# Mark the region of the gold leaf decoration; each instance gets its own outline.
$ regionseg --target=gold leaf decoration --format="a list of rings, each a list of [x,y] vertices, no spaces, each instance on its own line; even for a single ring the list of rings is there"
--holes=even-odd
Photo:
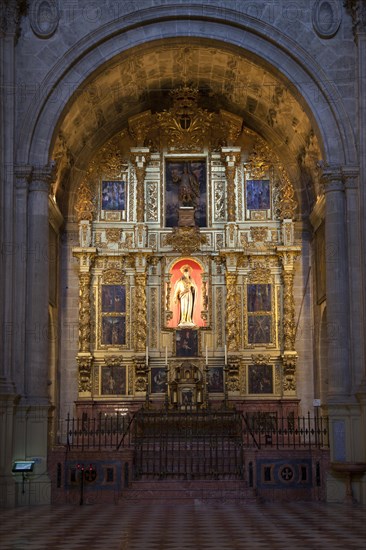
[[[207,244],[207,237],[201,234],[198,227],[184,227],[180,227],[174,228],[171,234],[166,236],[164,244],[167,246],[171,246],[174,250],[181,252],[183,254],[188,255],[194,252],[199,250],[203,244]]]

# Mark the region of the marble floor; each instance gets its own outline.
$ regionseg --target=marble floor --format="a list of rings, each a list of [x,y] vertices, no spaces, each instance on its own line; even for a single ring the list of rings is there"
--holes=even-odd
[[[247,549],[266,549],[270,550],[289,549],[340,549],[345,550],[366,548],[366,508],[356,505],[331,504],[303,502],[254,504],[206,504],[200,501],[189,504],[123,502],[117,505],[62,505],[0,509],[0,550],[59,550],[63,549],[78,550],[157,550],[218,549],[222,550]]]

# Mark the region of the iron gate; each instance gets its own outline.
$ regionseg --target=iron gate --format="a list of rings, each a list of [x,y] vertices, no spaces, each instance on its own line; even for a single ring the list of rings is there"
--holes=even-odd
[[[150,477],[155,478],[206,479],[243,478],[243,455],[241,421],[241,416],[235,411],[212,411],[208,410],[200,411],[187,409],[178,411],[158,411],[142,410],[136,415],[134,424],[135,458],[134,470],[136,479]]]

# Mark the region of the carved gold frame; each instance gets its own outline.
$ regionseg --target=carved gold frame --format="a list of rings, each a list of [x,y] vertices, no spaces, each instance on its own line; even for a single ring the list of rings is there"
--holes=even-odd
[[[160,190],[162,199],[160,202],[160,213],[161,227],[169,229],[173,229],[173,228],[166,226],[166,188],[167,184],[166,177],[166,163],[170,161],[173,162],[193,162],[204,161],[206,166],[206,225],[203,229],[209,228],[211,221],[211,212],[210,203],[211,197],[209,181],[210,175],[210,155],[203,152],[199,153],[189,153],[185,152],[173,154],[174,153],[163,153],[161,163],[161,185]]]
[[[263,348],[268,349],[278,348],[278,331],[277,327],[278,323],[278,294],[279,286],[275,281],[275,276],[269,272],[270,270],[259,268],[260,269],[254,270],[244,277],[243,285],[244,323],[243,329],[244,335],[244,347],[251,349]],[[248,298],[247,293],[249,284],[267,284],[271,285],[271,308],[270,312],[248,312]],[[260,316],[267,315],[271,317],[271,324],[270,343],[255,343],[249,342],[248,335],[249,319],[249,315],[254,316]]]
[[[161,308],[162,330],[172,332],[180,327],[170,327],[168,324],[172,317],[172,300],[171,275],[170,271],[176,263],[184,259],[186,255],[167,257],[162,260],[162,274],[161,297]],[[204,308],[200,312],[200,317],[207,325],[196,327],[200,334],[212,329],[212,284],[210,284],[212,272],[210,262],[206,265],[206,261],[197,255],[193,255],[188,258],[198,263],[202,267],[201,284],[202,299]],[[200,353],[201,347],[203,340],[199,333],[198,341],[198,353]],[[175,348],[175,342],[173,347]]]
[[[98,212],[100,221],[111,222],[127,222],[127,217],[129,201],[129,172],[127,168],[125,170],[121,171],[121,175],[119,176],[108,177],[108,174],[104,174],[99,178],[98,187]],[[109,211],[102,208],[102,189],[104,181],[124,182],[125,186],[125,206],[124,210],[113,210]]]
[[[108,268],[98,277],[97,288],[97,301],[95,308],[97,319],[96,325],[97,329],[96,341],[98,350],[117,350],[115,349],[125,350],[130,348],[130,321],[131,317],[130,306],[130,287],[129,280],[124,271],[113,268]],[[125,327],[126,333],[125,344],[102,344],[102,319],[107,316],[112,317],[121,317],[124,315],[120,312],[106,312],[102,313],[102,286],[107,284],[112,285],[120,285],[125,286],[126,307],[125,320]]]
[[[273,218],[273,194],[274,174],[274,170],[272,165],[266,168],[261,178],[259,174],[253,176],[252,173],[244,164],[243,193],[243,206],[245,214],[245,221],[260,221],[267,222]],[[249,210],[247,207],[247,180],[256,180],[260,181],[268,178],[269,182],[270,204],[270,208],[268,209]]]

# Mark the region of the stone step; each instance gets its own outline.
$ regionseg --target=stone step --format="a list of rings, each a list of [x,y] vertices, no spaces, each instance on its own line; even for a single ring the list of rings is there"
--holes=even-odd
[[[130,486],[122,495],[122,500],[135,501],[160,501],[186,503],[213,502],[255,502],[257,499],[255,489],[247,487],[245,482],[237,480],[203,480],[191,481],[169,480],[154,481],[152,480],[140,480],[132,482]]]

